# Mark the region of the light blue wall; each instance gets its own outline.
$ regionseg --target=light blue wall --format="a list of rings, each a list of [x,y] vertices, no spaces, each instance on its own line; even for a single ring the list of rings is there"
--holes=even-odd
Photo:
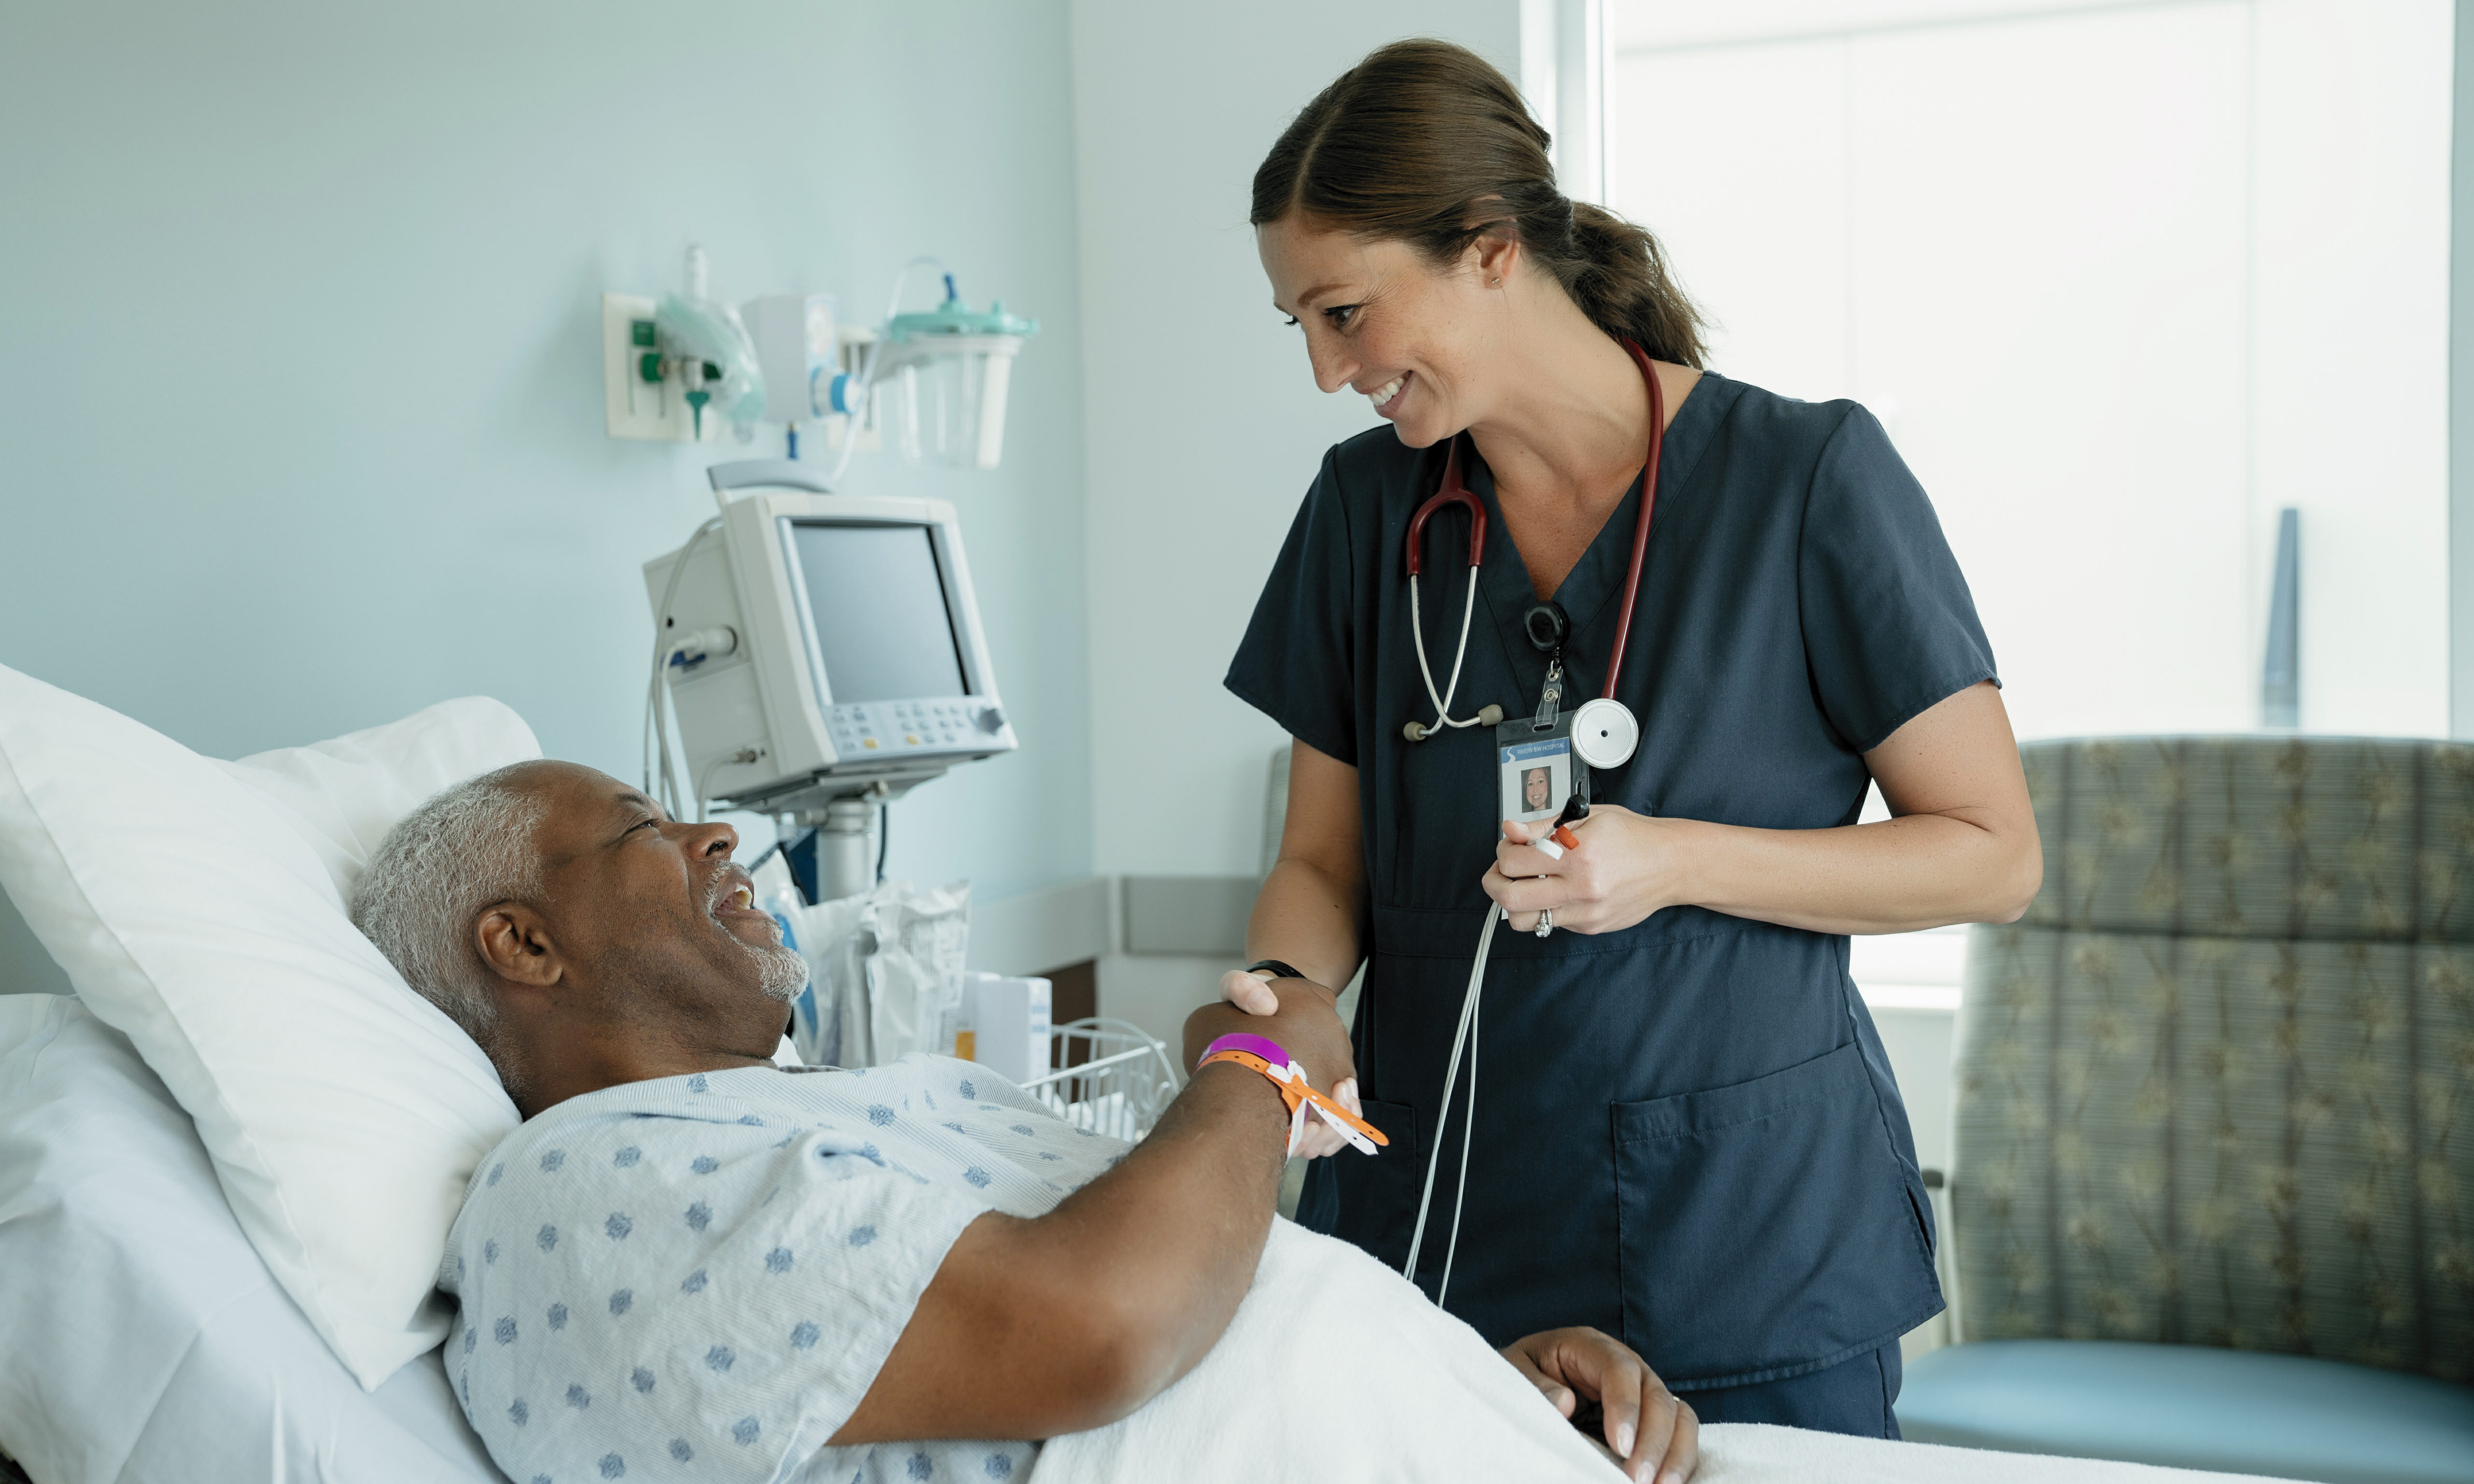
[[[451,694],[493,693],[527,717],[549,753],[634,776],[650,625],[637,570],[711,512],[701,467],[757,450],[616,442],[603,434],[597,294],[673,288],[690,240],[709,248],[718,297],[814,287],[871,319],[906,258],[938,252],[976,299],[996,295],[1046,324],[1017,368],[1004,467],[983,475],[861,454],[850,488],[952,499],[960,508],[995,664],[1025,747],[926,787],[895,808],[891,867],[928,882],[970,875],[986,897],[1088,874],[1092,860],[1071,68],[1063,3],[330,5],[293,3],[10,6],[0,41],[0,662],[97,699],[206,752],[230,756],[375,724]],[[0,987],[58,987],[13,912],[0,912]]]

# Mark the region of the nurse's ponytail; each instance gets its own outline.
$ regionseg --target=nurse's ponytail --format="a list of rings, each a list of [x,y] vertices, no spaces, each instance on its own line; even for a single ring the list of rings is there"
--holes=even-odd
[[[1548,150],[1550,135],[1528,113],[1516,87],[1493,65],[1461,46],[1440,40],[1412,38],[1377,49],[1319,94],[1280,135],[1254,177],[1250,221],[1257,227],[1295,214],[1370,238],[1406,240],[1438,265],[1457,262],[1470,244],[1489,231],[1511,231],[1595,324],[1612,335],[1635,340],[1654,358],[1701,368],[1704,320],[1675,281],[1652,233],[1599,207],[1568,200],[1557,189]]]

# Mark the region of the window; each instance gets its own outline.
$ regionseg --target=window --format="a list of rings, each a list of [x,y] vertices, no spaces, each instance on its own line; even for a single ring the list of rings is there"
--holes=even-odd
[[[1879,415],[1934,499],[1991,635],[2020,736],[2240,730],[2256,726],[2278,510],[2301,510],[2301,724],[2312,731],[2444,735],[2448,724],[2446,411],[2451,7],[2438,1],[2229,0],[2103,7],[1867,0],[1757,0],[1714,8],[1608,0],[1609,193],[1613,207],[1659,232],[1686,284],[1717,322],[1713,367],[1790,397],[1859,399]]]
[[[2257,725],[2278,511],[2301,511],[2301,724],[2312,731],[2446,735],[2448,713],[2447,363],[2451,7],[2438,1],[2232,0],[2098,7],[1915,0],[1743,0],[1722,7],[1607,0],[1607,175],[1611,206],[1659,233],[1685,283],[1714,320],[1713,368],[1790,397],[1861,400],[1880,417],[1933,499],[1992,640],[2019,736],[2245,730]],[[1877,1008],[1954,1008],[1965,935],[1948,931],[1856,940],[1854,971]]]

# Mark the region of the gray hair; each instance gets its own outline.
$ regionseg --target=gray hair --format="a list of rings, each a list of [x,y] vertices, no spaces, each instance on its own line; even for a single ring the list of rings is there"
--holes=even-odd
[[[394,827],[380,843],[352,896],[351,918],[397,968],[411,987],[435,1005],[486,1050],[497,1013],[490,976],[471,938],[482,910],[504,900],[539,900],[544,885],[532,836],[547,811],[542,800],[514,784],[511,775],[529,765],[518,764],[456,785],[428,799]]]

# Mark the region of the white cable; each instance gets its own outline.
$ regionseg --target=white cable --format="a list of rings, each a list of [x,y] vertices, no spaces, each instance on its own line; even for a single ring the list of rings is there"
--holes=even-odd
[[[885,316],[885,321],[888,324],[900,311],[900,304],[910,273],[917,267],[933,265],[941,271],[943,267],[941,260],[933,255],[922,255],[909,261],[898,273]]]
[[[1474,1114],[1482,1023],[1477,1008],[1482,999],[1482,985],[1470,1005],[1468,1087],[1464,1107],[1464,1139],[1456,1188],[1454,1208],[1446,1255],[1435,1301],[1439,1308],[1443,1307],[1456,1251],[1467,1186],[1467,1171],[1474,1126]]]
[[[1463,728],[1479,723],[1480,715],[1455,720],[1448,716],[1449,702],[1456,690],[1466,656],[1466,646],[1473,614],[1479,569],[1472,565],[1469,571],[1469,582],[1461,633],[1450,682],[1442,694],[1436,693],[1422,635],[1417,575],[1411,574],[1413,637],[1425,687],[1438,712],[1437,726]]]
[[[1494,928],[1503,915],[1499,905],[1489,904],[1453,1041],[1437,1127],[1413,1233],[1413,1240],[1403,1273],[1413,1283],[1425,1232],[1431,1194],[1464,1046],[1474,1023]],[[1474,1069],[1473,1062],[1468,1115],[1473,1123]],[[1460,1202],[1456,1199],[1453,1240],[1456,1245]],[[1463,1178],[1465,1181],[1467,1142],[1465,1132]],[[1448,1276],[1449,1254],[1448,1250],[1445,1281]]]
[[[734,758],[729,754],[724,754],[709,762],[701,776],[695,781],[695,797],[693,801],[697,823],[707,822],[706,803],[711,778],[718,768],[733,762]]]

